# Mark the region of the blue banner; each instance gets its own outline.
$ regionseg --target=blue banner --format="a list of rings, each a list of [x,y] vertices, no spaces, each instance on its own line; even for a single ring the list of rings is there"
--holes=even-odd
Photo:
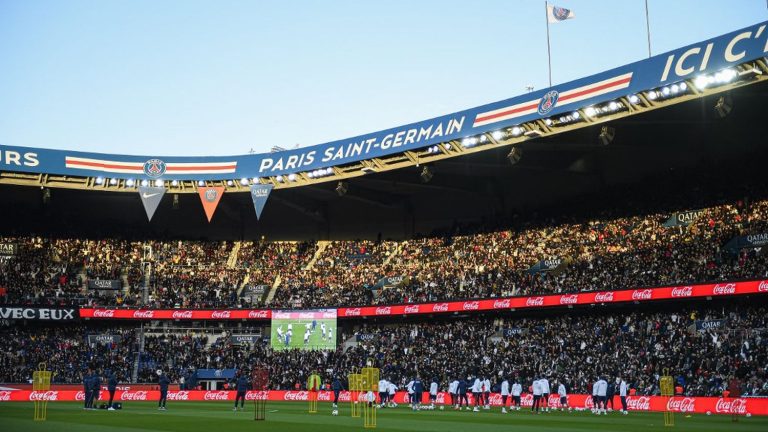
[[[236,369],[197,369],[196,375],[198,379],[203,380],[229,380],[234,378],[236,373]]]
[[[250,190],[252,199],[256,213],[257,219],[260,219],[261,214],[271,191],[272,191],[274,185],[268,184],[256,184],[251,186]]]
[[[529,267],[528,273],[531,274],[553,271],[557,269],[564,264],[564,259],[560,258],[550,258],[548,259],[542,260],[530,268]]]
[[[704,214],[707,210],[690,210],[688,211],[678,212],[670,216],[670,218],[662,225],[666,227],[683,226],[689,225],[692,223]]]
[[[320,169],[420,149],[451,140],[465,138],[534,120],[571,113],[580,108],[719,71],[732,66],[764,57],[768,48],[767,21],[746,28],[591,76],[500,101],[429,119],[367,134],[308,147],[270,153],[234,156],[200,157],[174,157],[154,155],[135,156],[4,146],[0,146],[0,170],[78,176],[104,177],[127,179],[178,179],[221,180],[283,175]]]
[[[738,236],[733,238],[725,245],[725,249],[734,252],[742,249],[753,248],[761,248],[764,246],[768,245],[768,233],[761,233],[757,234],[752,234],[744,236]]]

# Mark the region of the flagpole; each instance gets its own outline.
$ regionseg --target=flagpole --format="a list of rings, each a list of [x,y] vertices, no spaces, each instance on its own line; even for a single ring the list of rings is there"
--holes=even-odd
[[[648,0],[645,0],[645,9],[646,19],[647,35],[648,55],[649,59],[652,56],[651,45],[650,26],[649,21],[649,17]]]
[[[548,65],[549,87],[553,86],[552,85],[551,62],[551,51],[550,42],[549,25],[547,1],[545,0],[545,18],[547,34],[547,43],[548,61]]]

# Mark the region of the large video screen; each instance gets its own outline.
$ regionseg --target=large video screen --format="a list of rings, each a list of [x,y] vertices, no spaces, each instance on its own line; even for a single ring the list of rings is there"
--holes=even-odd
[[[297,349],[316,350],[336,350],[337,324],[337,313],[335,309],[317,309],[315,310],[277,310],[272,312],[271,327],[271,347],[275,350]]]

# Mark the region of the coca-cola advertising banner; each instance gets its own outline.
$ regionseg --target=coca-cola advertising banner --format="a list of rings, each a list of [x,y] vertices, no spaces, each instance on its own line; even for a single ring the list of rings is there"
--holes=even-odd
[[[310,318],[308,313],[314,313],[313,319],[320,319],[332,317],[345,318],[410,315],[455,312],[467,312],[581,305],[629,302],[640,302],[660,300],[725,296],[764,293],[768,294],[768,280],[750,281],[651,288],[582,292],[576,293],[445,302],[355,307],[309,311],[271,310],[260,309],[192,310],[175,309],[171,310],[80,308],[80,318],[110,319],[179,320],[266,320],[274,318],[297,319]]]
[[[339,308],[339,318],[354,317],[387,316],[457,312],[462,313],[467,312],[565,306],[628,302],[639,302],[685,298],[710,297],[762,293],[768,293],[768,279],[757,281],[735,282],[668,287],[635,289],[535,296],[490,299],[402,305]]]
[[[277,320],[304,320],[311,319],[315,320],[330,319],[337,319],[337,309],[317,309],[315,310],[272,310],[272,319]]]
[[[672,398],[656,396],[627,396],[627,402],[629,411],[663,411],[668,410],[681,413],[700,413],[754,415],[768,415],[768,398],[740,398],[694,397],[677,396]],[[37,400],[60,401],[84,401],[84,391],[66,390],[34,391],[23,390],[0,391],[0,401],[33,401]],[[169,391],[167,397],[169,401],[235,401],[236,392],[223,390],[206,391],[198,390],[190,391],[177,390]],[[308,401],[309,391],[248,391],[245,400],[292,401]],[[128,391],[118,390],[115,396],[115,401],[154,401],[159,399],[160,392],[156,390],[132,390]],[[568,406],[589,409],[595,407],[591,396],[579,394],[568,395]],[[318,394],[318,401],[330,403],[333,399],[333,392],[321,390]],[[533,398],[532,394],[522,394],[521,404],[524,408],[532,406]],[[442,392],[437,395],[437,404],[450,404],[450,396],[446,393]],[[398,392],[394,398],[397,403],[408,403],[408,395],[404,392]],[[490,405],[501,406],[502,400],[500,394],[491,394]],[[559,406],[559,396],[553,393],[549,399],[550,406]],[[345,391],[340,394],[340,402],[350,402],[350,393]],[[108,392],[101,390],[100,401],[108,397]],[[620,406],[620,398],[616,396],[614,402],[616,406]],[[425,392],[421,401],[429,401],[428,394]],[[468,395],[472,404],[472,396]]]
[[[80,318],[105,319],[132,319],[155,320],[267,320],[271,318],[272,314],[270,310],[258,309],[201,310],[165,309],[108,309],[80,308]]]

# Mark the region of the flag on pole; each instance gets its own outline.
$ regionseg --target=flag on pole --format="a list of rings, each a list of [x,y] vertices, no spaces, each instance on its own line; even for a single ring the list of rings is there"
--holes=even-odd
[[[224,187],[199,187],[198,190],[199,195],[209,222],[210,222],[217,207],[224,191]]]
[[[572,10],[552,5],[547,5],[547,15],[548,23],[555,23],[560,22],[566,20],[575,18],[575,14]]]

